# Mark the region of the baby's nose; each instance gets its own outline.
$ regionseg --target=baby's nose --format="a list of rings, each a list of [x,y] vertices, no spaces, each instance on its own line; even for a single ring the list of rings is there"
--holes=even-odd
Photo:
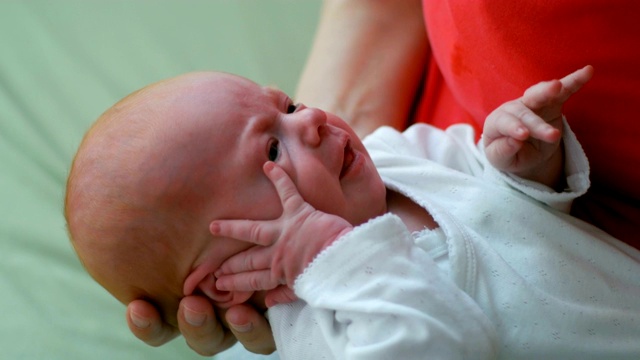
[[[306,108],[294,113],[298,116],[294,121],[297,123],[301,137],[303,142],[311,146],[317,146],[321,143],[326,124],[327,117],[325,112],[316,108]]]

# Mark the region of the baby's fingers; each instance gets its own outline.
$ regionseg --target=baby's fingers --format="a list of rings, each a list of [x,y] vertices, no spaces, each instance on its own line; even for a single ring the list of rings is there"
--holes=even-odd
[[[253,271],[227,275],[222,275],[216,279],[216,289],[223,291],[253,291],[272,290],[282,284],[272,279],[270,270],[262,270],[258,271]]]
[[[265,305],[269,308],[279,304],[284,304],[293,302],[299,299],[298,298],[293,290],[286,286],[282,285],[268,292],[265,297]]]
[[[506,104],[492,113],[487,120],[487,125],[483,135],[487,146],[494,141],[503,137],[507,137],[512,138],[515,142],[512,141],[508,144],[518,144],[523,141],[526,141],[529,137],[551,143],[556,142],[560,137],[560,131],[546,122],[533,111],[525,106],[519,100],[515,100]]]
[[[523,103],[528,107],[535,110],[539,110],[546,106],[554,106],[561,105],[568,100],[568,98],[582,88],[591,78],[593,74],[593,67],[589,65],[566,76],[559,80],[552,80],[539,83],[527,89],[522,98]]]
[[[493,121],[495,125],[491,128],[487,129],[490,135],[492,131],[498,134],[493,135],[490,139],[499,136],[507,136],[519,141],[524,141],[531,138],[543,141],[549,143],[553,143],[559,140],[561,136],[560,130],[556,128],[535,112],[529,108],[520,100],[515,100],[506,104],[493,114]],[[552,120],[555,125],[562,117]]]
[[[562,84],[559,80],[552,80],[538,83],[528,88],[525,92],[521,100],[527,108],[537,111],[544,107],[555,103],[557,104],[561,104],[567,99],[561,95],[563,87]]]
[[[588,65],[578,70],[577,70],[561,79],[560,80],[563,86],[563,94],[568,98],[572,94],[579,90],[592,78],[594,70],[591,65]]]
[[[526,107],[515,120],[519,122],[519,126],[526,128],[526,131],[520,129],[515,131],[519,134],[526,133],[527,136],[548,143],[554,143],[560,139],[562,134],[561,134],[560,130],[550,124],[530,109]],[[526,140],[526,137],[512,136],[518,140]]]
[[[510,170],[515,160],[516,155],[523,145],[523,142],[507,136],[495,139],[489,144],[486,146],[485,151],[487,157],[495,168],[506,171]]]
[[[300,195],[295,185],[285,171],[274,163],[272,162],[267,162],[263,167],[264,172],[274,185],[279,196],[286,214],[288,209],[295,209],[304,203],[304,201]]]
[[[269,268],[271,263],[272,253],[268,247],[255,246],[234,255],[225,260],[216,271],[214,275],[218,277],[225,275],[235,274],[245,272],[264,270]]]
[[[505,137],[513,138],[522,141],[527,139],[529,135],[529,131],[519,116],[514,115],[514,110],[508,111],[509,107],[518,109],[518,105],[515,101],[500,108],[493,112],[488,119],[488,122],[491,126],[486,127],[483,135],[487,145],[495,140]]]
[[[268,221],[236,220],[215,220],[210,223],[209,229],[212,235],[224,237],[252,243],[258,245],[267,246],[273,243],[277,238],[279,233],[276,227]]]

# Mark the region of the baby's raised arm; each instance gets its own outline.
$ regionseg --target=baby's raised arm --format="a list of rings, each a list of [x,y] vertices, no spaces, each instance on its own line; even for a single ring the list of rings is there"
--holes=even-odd
[[[587,66],[558,80],[553,80],[539,83],[527,89],[521,98],[505,103],[492,112],[485,121],[483,136],[486,156],[493,166],[499,170],[512,173],[523,178],[544,184],[560,191],[564,185],[563,180],[564,158],[561,143],[563,126],[562,106],[567,99],[589,81],[593,74],[593,67]]]
[[[274,163],[268,162],[264,167],[267,177],[273,182],[283,206],[283,213],[278,219],[264,221],[242,220],[216,220],[211,223],[210,228],[212,234],[249,242],[258,245],[227,259],[215,274],[217,278],[216,286],[220,290],[237,291],[270,290],[265,299],[267,306],[272,306],[279,303],[295,300],[292,289],[295,280],[319,253],[337,239],[352,230],[352,225],[342,218],[316,210],[302,198],[294,184],[285,172]]]

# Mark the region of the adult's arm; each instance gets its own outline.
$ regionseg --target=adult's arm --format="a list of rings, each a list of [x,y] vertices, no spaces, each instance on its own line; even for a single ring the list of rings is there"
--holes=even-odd
[[[428,44],[420,0],[325,0],[313,46],[299,82],[295,98],[309,106],[318,107],[336,114],[348,122],[360,136],[364,136],[383,124],[403,128],[408,117],[425,69]]]

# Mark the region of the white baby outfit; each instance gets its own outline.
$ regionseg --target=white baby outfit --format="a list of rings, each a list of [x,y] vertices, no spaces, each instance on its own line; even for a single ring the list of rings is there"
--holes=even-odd
[[[323,251],[296,281],[295,292],[301,300],[269,309],[269,316],[281,359],[640,359],[640,252],[566,213],[573,199],[586,191],[589,185],[587,159],[566,123],[564,139],[568,190],[559,194],[543,186],[501,173],[491,167],[475,142],[472,128],[458,124],[443,131],[421,123],[401,133],[389,128],[380,129],[366,139],[365,143],[387,187],[408,197],[428,210],[440,227],[411,234],[396,215],[386,214],[358,227]]]

